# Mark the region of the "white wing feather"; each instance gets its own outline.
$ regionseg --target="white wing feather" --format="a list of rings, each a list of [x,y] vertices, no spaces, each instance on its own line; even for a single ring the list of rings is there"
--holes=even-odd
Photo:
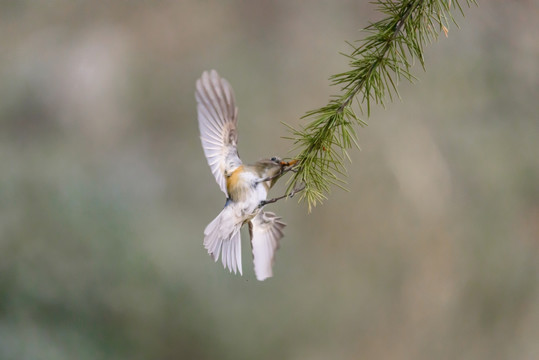
[[[228,196],[226,184],[225,173],[228,169],[229,173],[242,164],[237,151],[237,115],[238,111],[235,102],[234,94],[231,86],[225,79],[221,78],[214,69],[209,72],[204,72],[196,84],[196,95],[199,127],[203,149],[209,165],[214,176],[222,191]]]
[[[274,261],[275,253],[279,246],[279,242],[283,235],[282,229],[287,225],[280,221],[281,218],[270,212],[261,212],[249,223],[254,265],[256,278],[261,281],[273,276],[272,268]]]

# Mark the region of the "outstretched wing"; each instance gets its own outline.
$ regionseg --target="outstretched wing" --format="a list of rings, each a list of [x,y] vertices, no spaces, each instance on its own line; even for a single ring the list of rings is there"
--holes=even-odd
[[[231,86],[225,79],[221,78],[215,70],[211,70],[210,72],[206,71],[202,74],[201,78],[197,80],[196,87],[196,95],[199,127],[203,149],[209,165],[214,176],[222,191],[228,196],[226,184],[225,171],[230,172],[242,164],[237,151],[237,116],[238,110],[235,104],[234,94]]]
[[[272,268],[274,261],[274,255],[279,246],[279,241],[283,236],[283,230],[286,224],[280,221],[282,219],[273,213],[261,211],[258,215],[249,222],[249,229],[253,254],[254,265],[256,278],[261,281],[269,277],[273,276]]]

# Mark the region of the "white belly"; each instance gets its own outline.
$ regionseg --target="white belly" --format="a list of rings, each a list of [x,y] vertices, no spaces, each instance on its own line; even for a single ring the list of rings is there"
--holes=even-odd
[[[262,201],[267,199],[267,191],[262,182],[254,185],[259,178],[254,174],[249,172],[245,172],[240,175],[242,178],[241,184],[245,184],[241,191],[241,195],[234,205],[238,212],[238,216],[242,218],[243,222],[249,220],[256,216],[260,210],[259,206]]]

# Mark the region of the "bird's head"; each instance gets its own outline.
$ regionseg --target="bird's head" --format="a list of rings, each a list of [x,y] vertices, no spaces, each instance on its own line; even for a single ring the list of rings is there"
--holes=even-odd
[[[255,166],[260,177],[264,178],[269,177],[273,178],[270,184],[271,188],[278,179],[283,172],[286,167],[293,166],[298,160],[287,161],[283,161],[280,157],[271,157],[273,158],[259,160],[255,165]]]

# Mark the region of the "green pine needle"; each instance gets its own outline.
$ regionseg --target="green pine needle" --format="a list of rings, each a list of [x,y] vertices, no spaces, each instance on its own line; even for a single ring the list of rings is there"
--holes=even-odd
[[[371,102],[384,106],[387,97],[392,101],[394,96],[401,98],[396,87],[402,78],[411,82],[416,79],[410,70],[416,60],[425,68],[423,53],[424,46],[437,38],[442,31],[446,36],[450,23],[455,23],[451,13],[452,6],[464,14],[458,0],[378,0],[373,2],[386,17],[379,21],[371,24],[364,29],[368,34],[357,47],[350,43],[353,50],[350,54],[343,54],[349,58],[350,70],[330,77],[331,85],[339,85],[342,93],[333,97],[326,106],[307,112],[303,117],[310,121],[300,130],[285,124],[292,134],[289,138],[295,143],[294,150],[301,150],[295,158],[299,161],[295,173],[289,182],[287,192],[304,185],[304,189],[299,199],[307,201],[309,210],[326,199],[332,184],[346,190],[342,177],[346,177],[345,159],[351,162],[347,149],[358,147],[356,125],[363,127],[367,125],[354,111],[352,107],[355,98],[361,113],[369,117],[371,109]],[[469,6],[475,4],[475,0],[462,0]]]

